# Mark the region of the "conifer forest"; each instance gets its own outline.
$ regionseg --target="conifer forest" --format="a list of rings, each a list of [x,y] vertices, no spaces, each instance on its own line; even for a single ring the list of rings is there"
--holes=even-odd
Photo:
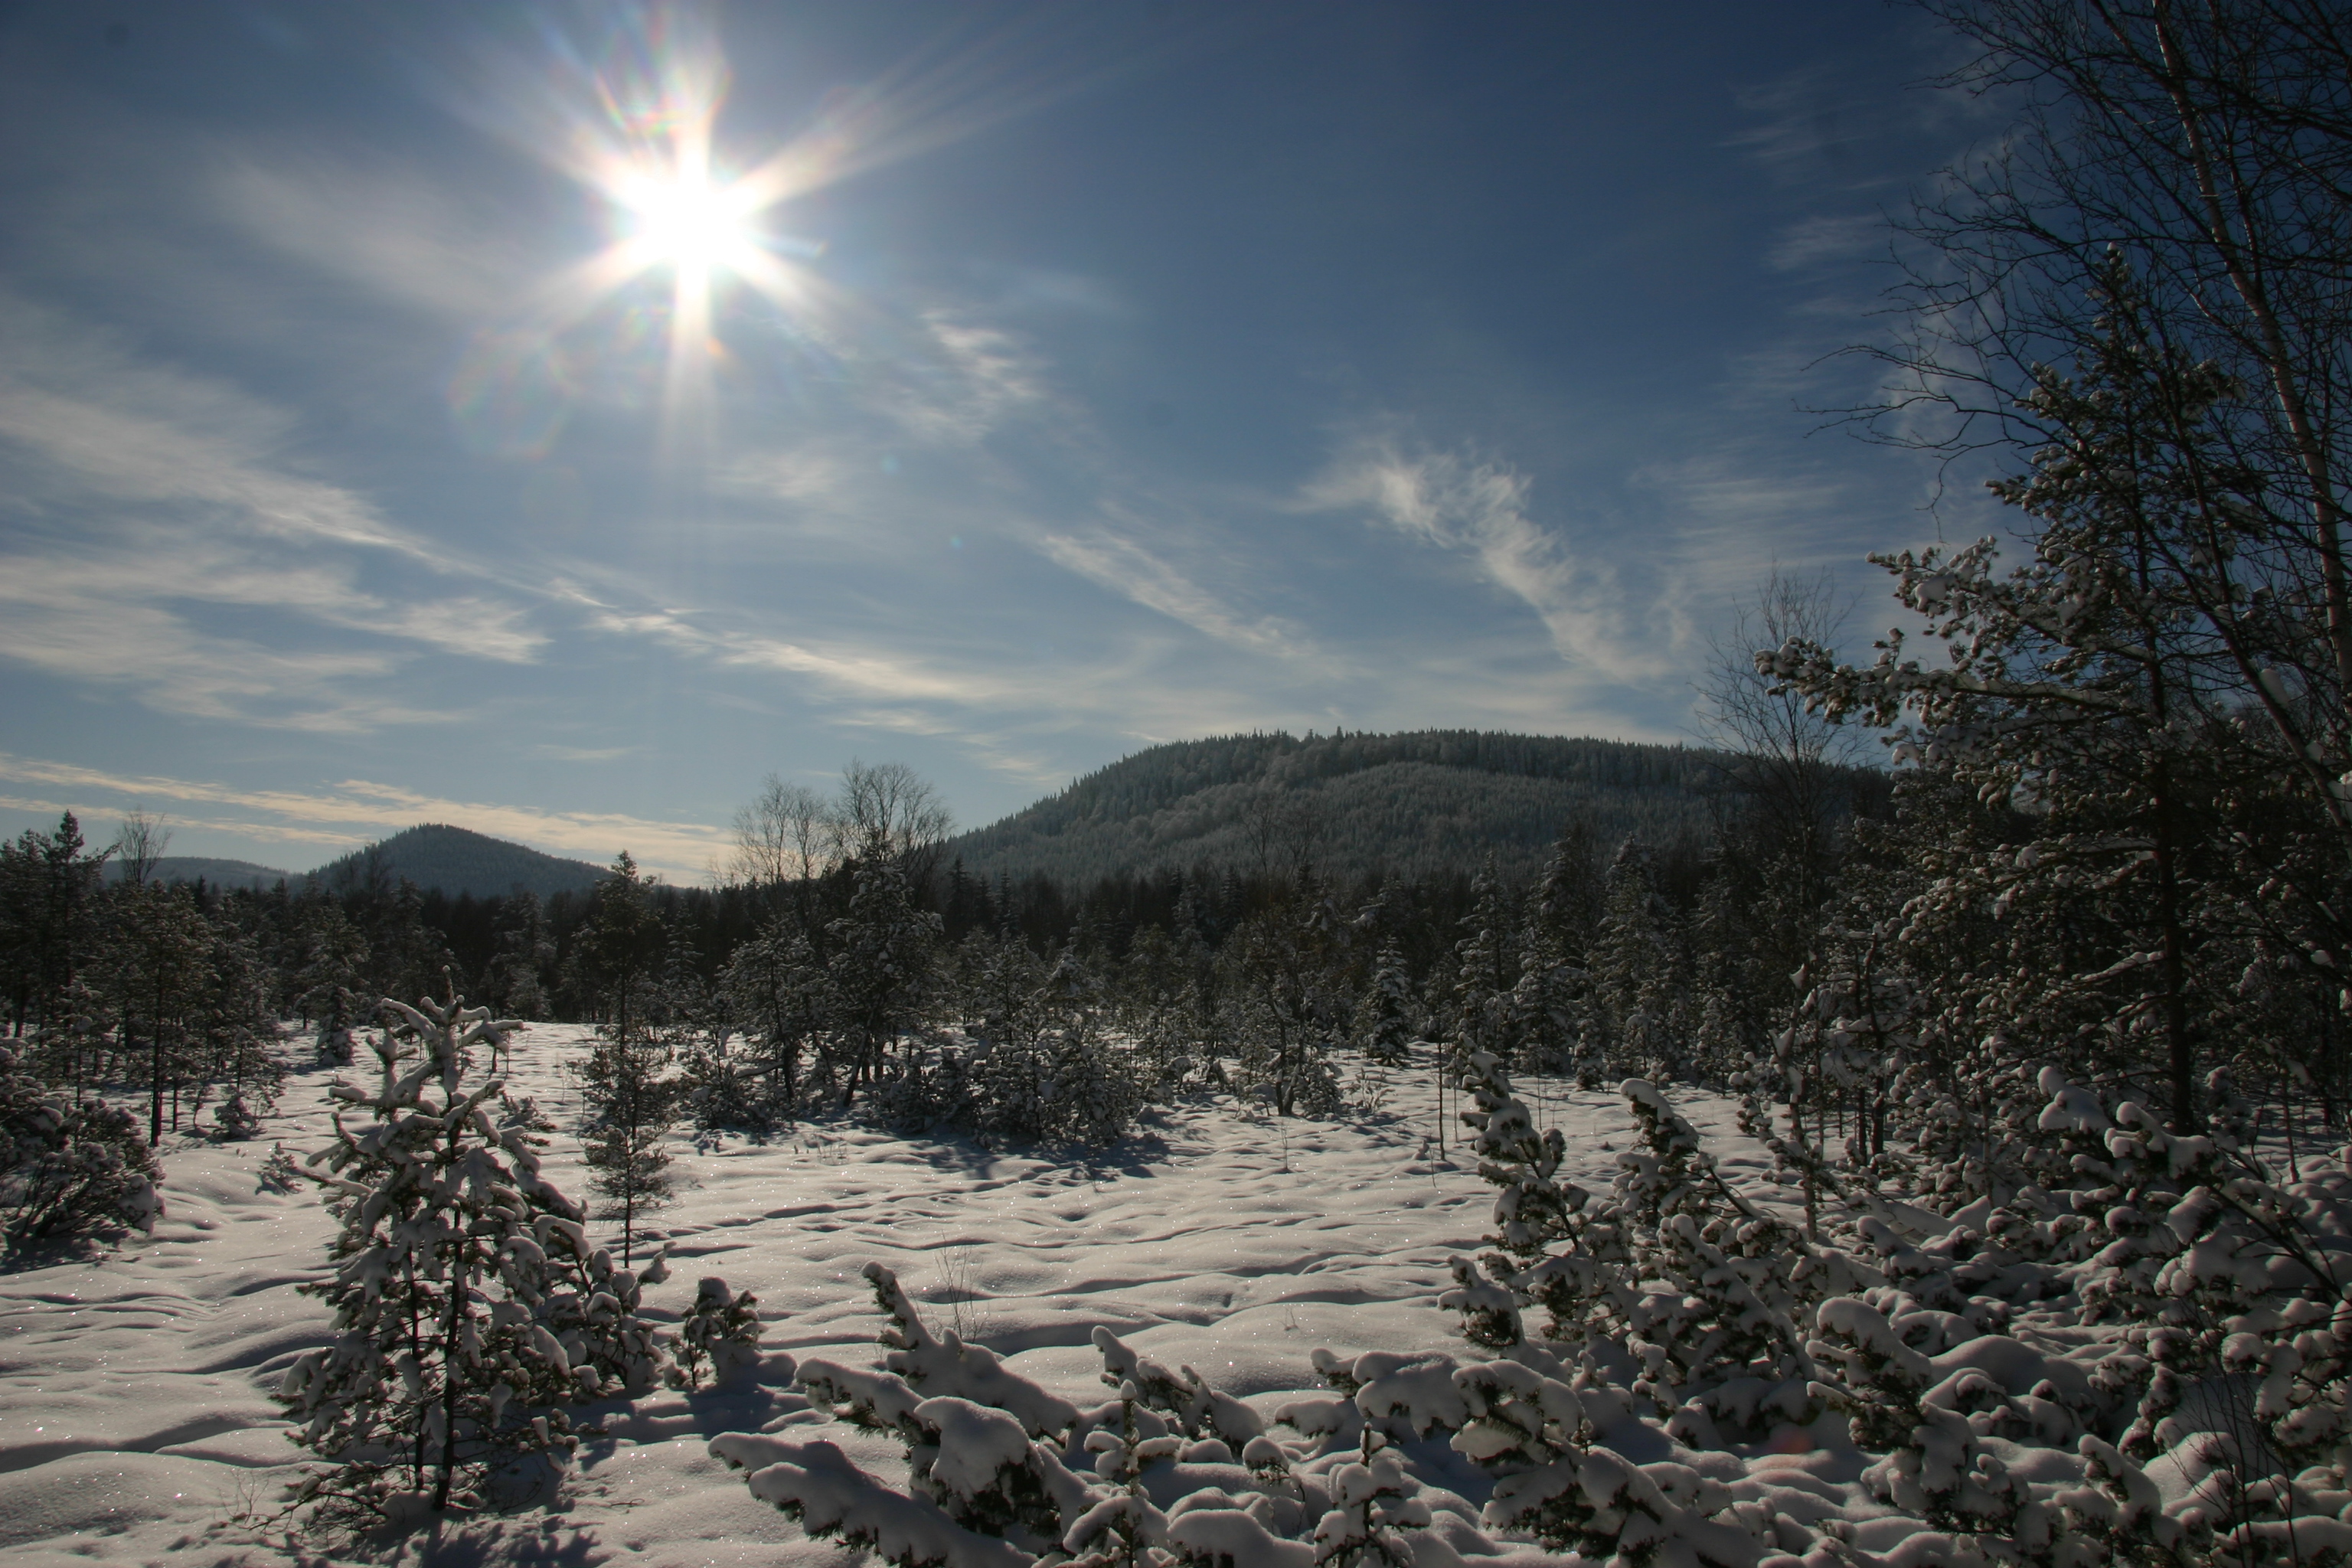
[[[1775,567],[1716,632],[1687,746],[1454,731],[1236,734],[1147,748],[994,825],[960,833],[940,791],[908,764],[850,761],[829,790],[772,776],[741,807],[706,886],[650,877],[623,846],[593,885],[449,891],[368,852],[266,887],[169,876],[164,823],[58,821],[0,846],[0,1544],[29,1563],[895,1563],[901,1568],[1276,1568],[1580,1563],[1625,1568],[2300,1568],[2352,1561],[2352,13],[2324,0],[1922,0],[1953,48],[1944,89],[2010,105],[2014,132],[1891,218],[1887,333],[1860,349],[1879,391],[1822,417],[1998,507],[2000,532],[1874,554],[1885,596],[1849,606],[1829,577]]]

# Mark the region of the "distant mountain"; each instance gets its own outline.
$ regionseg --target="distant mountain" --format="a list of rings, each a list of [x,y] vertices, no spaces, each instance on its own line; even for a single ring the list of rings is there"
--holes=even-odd
[[[1064,791],[995,824],[962,834],[944,847],[943,864],[960,857],[967,874],[986,878],[1041,872],[1066,883],[1203,862],[1222,868],[1287,867],[1301,841],[1313,841],[1315,862],[1328,874],[1349,879],[1377,870],[1415,879],[1474,868],[1492,851],[1507,876],[1528,876],[1569,820],[1588,822],[1606,850],[1634,832],[1660,840],[1706,826],[1727,758],[1697,748],[1470,731],[1295,738],[1283,733],[1231,736],[1155,746],[1078,780]]]
[[[150,872],[150,879],[167,883],[201,881],[217,888],[250,887],[267,889],[281,880],[297,885],[301,879],[299,874],[241,860],[197,857],[163,857],[155,861]],[[110,858],[106,862],[104,875],[109,881],[120,881],[127,872],[121,861]]]
[[[608,874],[604,869],[585,862],[553,857],[514,844],[452,826],[429,824],[414,827],[322,867],[310,874],[331,889],[349,881],[366,881],[373,865],[391,883],[404,879],[425,889],[436,889],[453,896],[467,893],[479,897],[508,894],[518,885],[544,898],[559,891],[587,889]]]

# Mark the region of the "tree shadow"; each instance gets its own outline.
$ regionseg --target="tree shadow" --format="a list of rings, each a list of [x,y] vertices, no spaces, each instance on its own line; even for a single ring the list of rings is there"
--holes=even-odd
[[[383,1547],[387,1558],[405,1568],[592,1568],[617,1554],[603,1544],[593,1529],[548,1514],[537,1520],[493,1516],[455,1517],[433,1521],[406,1535],[367,1543]]]
[[[140,1235],[135,1228],[113,1224],[96,1230],[9,1242],[0,1247],[0,1276],[18,1274],[62,1265],[92,1263],[119,1251]]]

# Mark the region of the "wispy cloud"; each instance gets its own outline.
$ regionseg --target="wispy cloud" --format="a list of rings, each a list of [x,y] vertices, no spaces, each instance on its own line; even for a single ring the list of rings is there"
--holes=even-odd
[[[1890,237],[1885,218],[1875,216],[1813,216],[1784,227],[1766,252],[1767,263],[1776,270],[1795,271],[1824,262],[1846,260],[1884,250]]]
[[[1041,552],[1066,569],[1133,602],[1183,624],[1221,643],[1286,659],[1311,653],[1297,628],[1273,617],[1244,618],[1166,562],[1128,540],[1097,529],[1082,537],[1049,532],[1039,535],[1037,546]]]
[[[178,617],[151,605],[89,601],[27,603],[0,588],[0,602],[15,600],[0,616],[0,655],[75,681],[126,688],[157,710],[203,719],[239,719],[275,727],[315,731],[351,730],[434,715],[340,696],[333,689],[345,680],[390,675],[396,661],[380,651],[318,650],[286,654],[236,639],[201,635]],[[0,582],[13,585],[23,577],[0,559]]]
[[[431,316],[470,323],[512,310],[530,267],[510,238],[515,226],[498,213],[469,205],[417,172],[312,155],[294,158],[238,152],[219,155],[207,178],[219,209],[266,245],[331,276]]]
[[[541,743],[534,748],[536,754],[553,760],[583,763],[611,761],[637,753],[642,749],[635,746],[578,747],[549,743]]]
[[[286,456],[291,416],[219,383],[134,360],[111,342],[0,292],[0,473],[7,482],[5,546],[0,546],[0,653],[67,678],[127,688],[150,705],[177,712],[310,729],[349,729],[429,714],[352,686],[389,676],[417,648],[507,663],[532,663],[546,641],[522,605],[476,586],[452,595],[392,596],[361,587],[362,568],[373,561],[443,577],[464,567],[449,551],[390,520],[364,495],[303,472]],[[245,617],[246,635],[223,637],[188,614],[198,604],[273,609],[310,623],[312,636],[264,617]]]
[[[163,775],[129,774],[0,753],[0,779],[55,791],[56,799],[8,801],[20,809],[69,810],[100,816],[137,806],[189,805],[236,814],[205,818],[202,825],[277,842],[341,847],[362,843],[423,822],[445,822],[551,851],[603,861],[625,847],[642,863],[676,879],[694,879],[729,847],[728,830],[708,824],[652,819],[611,813],[568,813],[446,798],[359,779],[341,781],[323,791],[257,790]]]
[[[1854,145],[1872,132],[1871,116],[1855,99],[1836,90],[1827,66],[1811,66],[1743,89],[1736,96],[1738,107],[1757,116],[1756,122],[1727,139],[1727,144],[1746,151],[1776,177],[1792,180],[1836,169],[1847,161]]]
[[[1421,544],[1465,553],[1490,584],[1525,603],[1544,623],[1557,653],[1571,665],[1620,680],[1641,680],[1652,676],[1632,638],[1614,571],[1606,562],[1575,559],[1561,542],[1528,517],[1529,481],[1510,466],[1449,451],[1408,455],[1390,442],[1360,445],[1336,461],[1303,492],[1300,504],[1310,510],[1360,510]]]
[[[676,606],[621,607],[575,588],[569,591],[586,612],[592,628],[613,635],[649,639],[725,668],[771,670],[809,677],[824,694],[836,699],[950,703],[958,706],[993,705],[1031,689],[1019,680],[940,666],[914,657],[835,640],[826,647],[732,626],[719,613]]]

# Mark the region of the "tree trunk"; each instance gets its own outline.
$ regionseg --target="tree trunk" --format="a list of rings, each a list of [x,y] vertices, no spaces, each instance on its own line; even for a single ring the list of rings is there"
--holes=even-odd
[[[469,1288],[464,1257],[470,1244],[460,1237],[457,1257],[452,1259],[448,1310],[445,1320],[441,1352],[443,1427],[437,1473],[431,1501],[432,1510],[437,1513],[446,1510],[453,1484],[457,1440],[458,1370],[461,1353],[459,1333]]]
[[[151,1030],[151,1147],[159,1144],[163,1129],[163,1069],[160,1019],[153,1021]]]

